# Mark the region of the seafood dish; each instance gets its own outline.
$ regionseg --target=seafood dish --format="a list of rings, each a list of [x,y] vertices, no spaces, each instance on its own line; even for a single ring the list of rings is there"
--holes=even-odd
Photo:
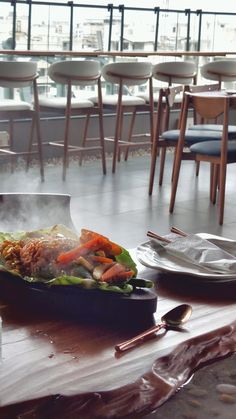
[[[31,282],[41,282],[49,287],[59,285],[76,285],[88,289],[95,289],[124,293],[131,293],[136,286],[148,288],[152,287],[152,281],[136,279],[137,272],[136,265],[127,250],[100,234],[83,228],[79,237],[74,234],[63,226],[57,225],[49,229],[33,231],[31,232],[1,233],[0,238],[0,268],[20,277],[26,281]]]

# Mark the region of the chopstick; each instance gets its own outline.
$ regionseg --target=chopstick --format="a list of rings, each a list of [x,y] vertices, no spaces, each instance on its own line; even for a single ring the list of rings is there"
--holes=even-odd
[[[168,239],[162,236],[161,236],[154,232],[149,230],[147,233],[147,236],[158,240],[162,242],[169,243],[171,243],[171,240]],[[181,230],[176,227],[172,226],[170,230],[173,234],[174,233],[183,237],[187,237],[187,233]]]
[[[155,233],[151,231],[148,231],[147,234],[147,236],[158,240],[166,243],[170,243],[172,242],[168,239]]]
[[[187,235],[188,234],[183,231],[175,227],[171,227],[170,231],[181,236],[186,237]]]

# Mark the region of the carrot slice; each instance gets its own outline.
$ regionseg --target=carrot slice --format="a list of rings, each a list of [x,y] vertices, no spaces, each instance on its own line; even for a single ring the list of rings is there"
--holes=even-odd
[[[130,278],[134,275],[134,272],[132,270],[128,271],[126,271],[126,268],[122,265],[118,263],[117,263],[104,272],[101,278],[102,281],[105,282],[112,282],[125,281]]]
[[[71,262],[81,256],[83,256],[91,252],[101,249],[107,248],[109,244],[109,240],[104,237],[100,236],[96,237],[89,241],[67,252],[63,253],[62,253],[58,256],[57,260],[59,263],[66,264]]]
[[[98,262],[102,264],[106,264],[109,263],[109,264],[114,262],[114,260],[110,258],[102,256],[96,255],[92,256],[91,255],[91,259],[95,262]]]
[[[90,231],[92,230],[84,229],[85,228],[81,229],[81,233],[80,238],[81,243],[85,243],[99,236],[100,237],[106,238],[108,241],[108,238],[96,232]]]
[[[117,244],[111,241],[106,237],[98,233],[94,232],[90,230],[85,229],[81,229],[81,234],[80,239],[82,243],[86,243],[86,242],[91,240],[97,237],[100,237],[105,239],[108,241],[109,245],[107,249],[105,247],[104,251],[105,251],[107,256],[112,255],[119,255],[122,251],[122,247]]]

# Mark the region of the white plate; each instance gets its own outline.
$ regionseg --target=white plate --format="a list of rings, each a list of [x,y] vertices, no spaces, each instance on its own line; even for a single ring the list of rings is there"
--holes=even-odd
[[[210,273],[205,270],[197,266],[182,260],[169,254],[162,249],[158,245],[153,239],[144,243],[138,246],[136,251],[137,259],[145,266],[162,271],[171,273],[188,275],[200,278],[206,282],[236,282],[236,274],[224,274]],[[198,233],[199,236],[205,239],[224,240],[229,243],[233,241],[232,240],[225,238],[204,233]]]

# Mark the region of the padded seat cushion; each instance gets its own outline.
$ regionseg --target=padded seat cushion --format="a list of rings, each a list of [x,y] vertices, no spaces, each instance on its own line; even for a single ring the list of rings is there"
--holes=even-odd
[[[190,147],[190,151],[197,154],[200,154],[212,156],[220,156],[221,150],[221,142],[217,141],[205,141],[207,142],[200,143],[196,143]],[[235,161],[236,157],[236,141],[230,141],[228,144],[228,151],[227,156],[228,154],[228,160],[232,160]]]
[[[223,125],[219,124],[197,124],[190,127],[188,128],[191,130],[198,130],[200,129],[212,131],[218,131],[222,132],[223,128]],[[236,125],[229,125],[228,128],[228,134],[230,138],[235,138],[236,136]]]
[[[203,142],[211,140],[220,140],[222,136],[222,133],[218,131],[192,130],[186,130],[185,137],[186,143],[193,144],[197,142]],[[178,130],[168,130],[170,131],[163,132],[160,138],[170,141],[177,142],[179,138],[179,135],[180,131]]]
[[[30,103],[22,101],[11,99],[7,99],[5,100],[1,100],[0,103],[0,111],[17,111],[30,110],[32,109],[32,105]]]
[[[123,95],[122,98],[122,105],[125,106],[132,106],[145,105],[146,103],[144,99],[140,97],[129,95]],[[118,95],[116,94],[112,95],[104,95],[102,98],[103,105],[105,105],[116,106],[118,101]],[[99,102],[97,97],[92,97],[89,99],[95,103]]]
[[[39,101],[40,107],[48,107],[58,109],[65,109],[67,104],[67,98],[62,97],[54,98],[43,97],[39,97]],[[91,100],[83,99],[79,100],[81,99],[72,98],[71,102],[71,106],[73,109],[80,108],[89,108],[94,106],[93,102]]]

